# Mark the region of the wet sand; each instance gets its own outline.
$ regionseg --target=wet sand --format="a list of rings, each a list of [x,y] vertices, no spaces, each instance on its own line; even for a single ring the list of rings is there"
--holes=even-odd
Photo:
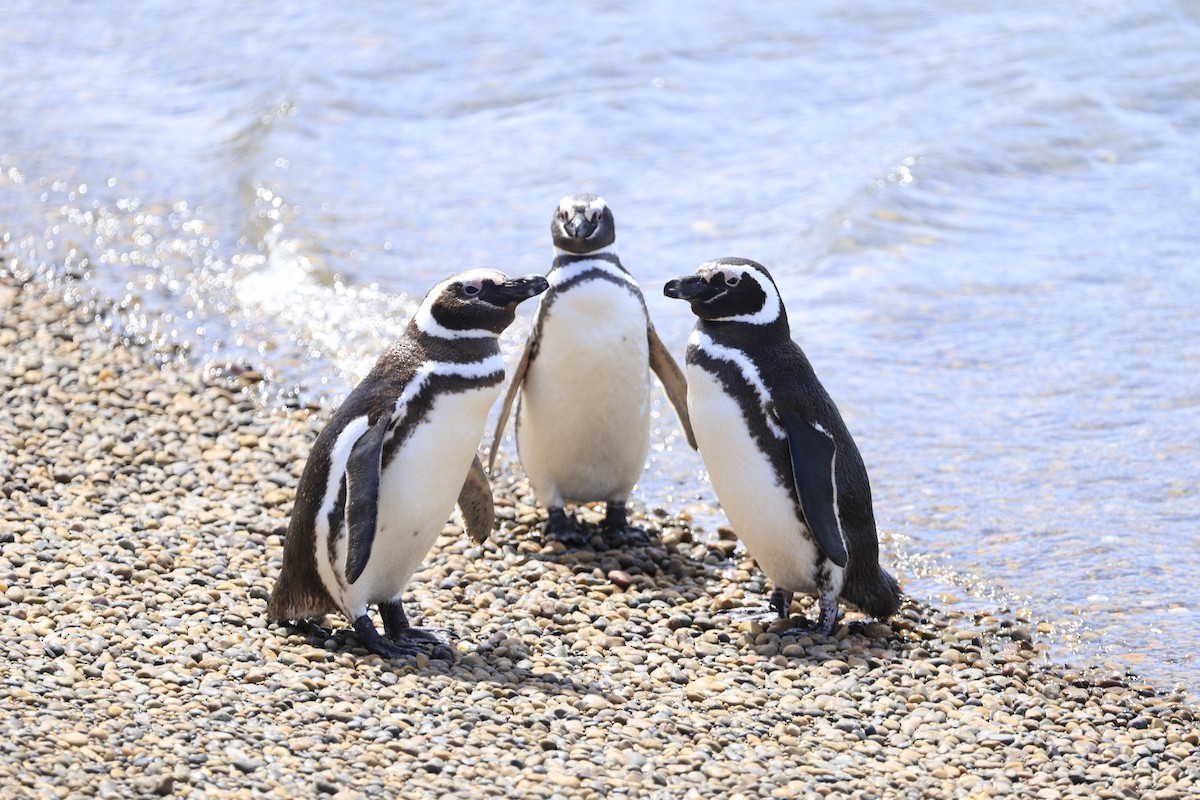
[[[257,377],[209,377],[167,364],[137,346],[112,345],[89,312],[27,290],[0,266],[0,383],[5,405],[0,417],[0,666],[0,784],[14,797],[266,796],[405,797],[1019,797],[1182,798],[1200,793],[1200,735],[1193,706],[1126,673],[1051,664],[1033,619],[945,612],[912,597],[888,624],[862,620],[851,611],[833,637],[811,636],[731,619],[730,610],[765,604],[765,579],[730,539],[698,534],[680,509],[649,509],[640,516],[655,543],[622,551],[571,551],[539,541],[537,511],[515,467],[495,481],[499,528],[481,548],[450,524],[409,588],[409,618],[453,633],[455,662],[423,657],[390,661],[363,652],[338,618],[327,635],[270,625],[264,618],[297,479],[326,411],[267,412],[241,387]]]

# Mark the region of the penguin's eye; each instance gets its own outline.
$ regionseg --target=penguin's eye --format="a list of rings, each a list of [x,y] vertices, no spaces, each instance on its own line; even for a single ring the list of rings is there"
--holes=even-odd
[[[601,214],[600,209],[594,208],[589,208],[585,213],[586,219],[590,222],[596,222],[599,218]]]
[[[463,293],[468,296],[475,296],[479,294],[481,290],[481,285],[474,283],[468,283],[463,285]]]
[[[727,275],[725,278],[725,284],[730,287],[733,287],[738,285],[740,281],[740,277],[736,275]]]
[[[569,218],[569,214],[568,210],[560,208],[557,213],[558,218],[563,221],[565,221]]]

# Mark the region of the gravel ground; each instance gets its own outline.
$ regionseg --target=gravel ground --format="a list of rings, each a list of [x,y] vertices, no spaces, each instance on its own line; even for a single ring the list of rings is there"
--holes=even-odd
[[[480,548],[451,525],[414,579],[406,604],[411,618],[452,631],[459,658],[386,661],[360,650],[340,619],[327,636],[269,625],[264,616],[297,479],[324,412],[267,413],[233,380],[165,366],[137,347],[111,346],[85,312],[24,287],[0,268],[0,391],[0,511],[0,793],[5,797],[278,796],[532,797],[1183,798],[1200,794],[1200,734],[1192,705],[1123,674],[1050,664],[1035,619],[942,612],[912,597],[888,625],[848,618],[831,639],[732,620],[728,610],[765,603],[764,580],[751,561],[740,558],[731,535],[697,536],[684,509],[652,509],[641,517],[655,544],[622,552],[567,551],[530,533],[540,518],[515,470],[495,482],[500,529]]]

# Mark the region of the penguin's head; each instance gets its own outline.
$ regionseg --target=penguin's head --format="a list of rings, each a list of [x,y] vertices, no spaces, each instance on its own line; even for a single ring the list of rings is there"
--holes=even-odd
[[[603,198],[593,194],[571,194],[564,197],[557,206],[551,222],[552,241],[556,249],[567,254],[580,255],[591,253],[615,243],[615,223],[612,213]]]
[[[784,311],[777,288],[768,270],[760,264],[748,259],[729,257],[701,263],[695,274],[671,280],[664,287],[664,294],[670,298],[687,300],[695,314],[703,320],[738,322],[761,325],[771,324],[784,317]]]
[[[534,274],[512,279],[498,271],[481,269],[459,273],[439,282],[426,296],[412,321],[423,334],[451,339],[497,336],[514,321],[516,307],[520,302],[545,291],[549,284],[543,276]]]

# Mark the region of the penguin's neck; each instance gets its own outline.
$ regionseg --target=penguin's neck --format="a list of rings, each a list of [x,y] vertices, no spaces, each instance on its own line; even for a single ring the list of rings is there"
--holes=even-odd
[[[555,245],[553,249],[555,266],[561,263],[567,264],[576,262],[597,259],[602,259],[620,265],[616,243],[615,239],[612,243],[587,253],[576,253],[565,250]]]
[[[774,322],[763,324],[756,324],[727,320],[716,321],[699,319],[696,326],[696,331],[701,332],[717,343],[742,350],[755,349],[791,341],[790,327],[785,313],[781,312]]]
[[[413,320],[406,329],[406,337],[420,348],[426,358],[438,361],[463,363],[481,361],[499,353],[498,337],[493,334],[460,338],[449,338],[436,335],[423,330]]]
[[[553,291],[562,291],[581,282],[601,277],[615,283],[637,287],[636,282],[621,263],[614,244],[586,254],[576,254],[566,253],[556,248],[556,256],[547,277]]]

